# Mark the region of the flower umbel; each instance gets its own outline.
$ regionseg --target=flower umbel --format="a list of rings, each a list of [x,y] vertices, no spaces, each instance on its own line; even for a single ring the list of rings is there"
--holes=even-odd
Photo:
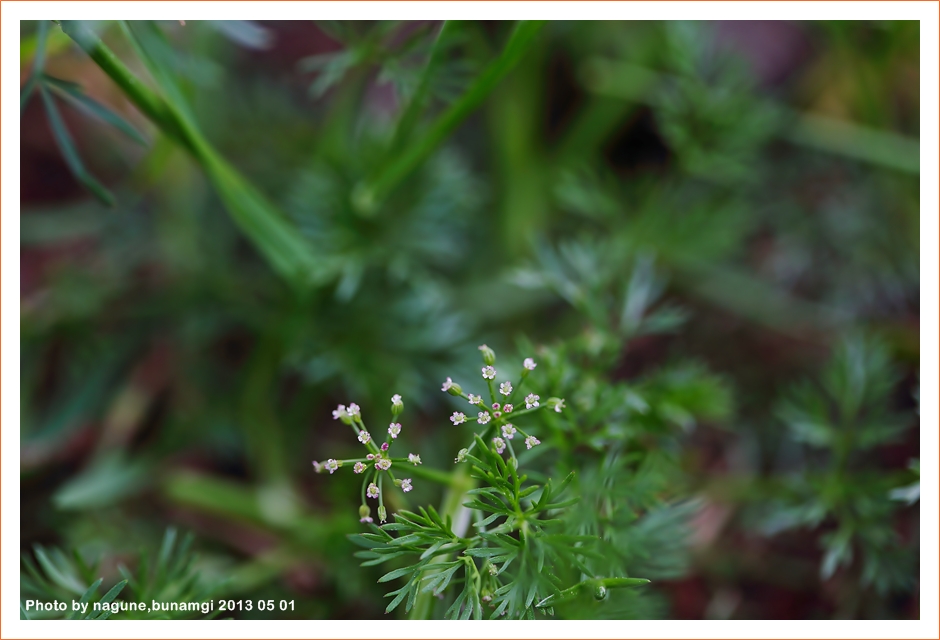
[[[375,463],[375,468],[381,470],[388,470],[392,464],[390,459],[386,458],[379,458]]]

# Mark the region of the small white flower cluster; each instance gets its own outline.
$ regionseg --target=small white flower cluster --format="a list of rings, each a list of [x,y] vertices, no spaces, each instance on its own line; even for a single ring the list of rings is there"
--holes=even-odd
[[[480,425],[494,424],[491,428],[498,428],[498,436],[491,438],[495,449],[501,455],[509,446],[508,441],[513,439],[516,433],[521,433],[527,448],[530,449],[542,443],[539,439],[518,429],[511,423],[503,422],[514,409],[514,405],[508,401],[503,404],[493,401],[491,408],[485,404],[482,396],[471,393],[464,395],[462,389],[451,378],[447,378],[442,387],[442,391],[465,398],[471,406],[476,406],[481,409],[477,414],[476,423]],[[492,381],[496,379],[497,374],[495,353],[486,345],[481,345],[479,349],[483,355],[484,365],[481,370],[482,376],[486,381],[491,395],[496,395]],[[530,392],[524,397],[525,410],[530,411],[545,406],[559,412],[565,407],[563,399],[551,398],[542,405],[540,395]],[[507,401],[511,399],[515,390],[513,383],[507,380],[498,384],[498,391]],[[528,357],[523,359],[521,377],[523,381],[538,366],[533,358]],[[473,420],[462,412],[457,411],[449,418],[455,426]],[[454,462],[463,462],[472,447],[459,451]]]
[[[397,439],[402,431],[402,425],[398,422],[392,421],[388,427],[388,438],[380,446],[366,429],[362,420],[360,407],[354,403],[347,405],[339,405],[332,413],[334,420],[339,420],[353,427],[359,442],[368,449],[365,460],[374,465],[376,472],[372,479],[379,478],[378,473],[390,470],[393,464],[389,451],[391,441]],[[316,472],[328,471],[331,475],[346,463],[353,463],[353,472],[358,475],[366,472],[369,467],[363,460],[339,460],[330,458],[323,463],[314,460],[313,465]],[[381,482],[370,481],[366,487],[364,479],[364,493],[367,498],[378,499],[380,503],[378,511],[380,522],[386,522],[387,512],[381,500]],[[401,395],[396,394],[391,397],[391,412],[394,420],[403,410],[404,406]],[[372,523],[371,510],[366,504],[360,506],[360,523]],[[413,490],[412,479],[395,480],[395,484],[407,493]],[[463,392],[449,378],[443,388],[459,395]],[[409,452],[407,461],[416,466],[422,463],[420,456]]]

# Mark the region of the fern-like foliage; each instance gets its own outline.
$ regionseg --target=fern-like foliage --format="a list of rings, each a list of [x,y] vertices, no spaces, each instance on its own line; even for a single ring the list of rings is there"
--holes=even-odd
[[[60,549],[35,545],[32,555],[22,556],[21,591],[21,614],[24,619],[43,618],[87,619],[104,620],[116,614],[119,619],[168,619],[207,618],[218,614],[218,610],[205,612],[201,606],[220,591],[224,583],[206,584],[194,565],[198,557],[190,550],[194,539],[189,533],[179,541],[177,531],[171,527],[165,533],[160,549],[155,556],[141,551],[134,572],[119,562],[117,567],[122,579],[98,599],[97,594],[105,579],[102,575],[102,560],[89,565],[78,551],[68,554]],[[27,605],[27,600],[66,602],[66,611],[35,611],[35,607]],[[189,610],[157,610],[151,606],[155,603],[188,603]],[[72,601],[88,604],[87,609],[73,612]]]

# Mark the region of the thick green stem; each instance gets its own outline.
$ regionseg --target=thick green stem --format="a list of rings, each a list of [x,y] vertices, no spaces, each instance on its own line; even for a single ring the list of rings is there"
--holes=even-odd
[[[462,505],[467,498],[467,492],[476,487],[476,482],[470,475],[470,464],[458,464],[451,476],[450,488],[445,493],[440,512],[445,523],[450,516],[454,535],[460,538],[464,536],[470,524],[470,510]],[[432,619],[436,597],[430,592],[419,592],[409,615],[410,619],[419,620]],[[447,560],[447,554],[433,558],[432,564],[443,562]]]
[[[182,106],[176,105],[142,83],[93,32],[79,22],[62,21],[62,30],[77,43],[122,90],[125,94],[166,136],[189,151],[202,166],[212,181],[225,207],[235,222],[252,241],[274,269],[300,291],[306,291],[313,284],[324,279],[327,273],[298,232],[287,220],[285,216],[227,162],[213,148],[184,113]]]

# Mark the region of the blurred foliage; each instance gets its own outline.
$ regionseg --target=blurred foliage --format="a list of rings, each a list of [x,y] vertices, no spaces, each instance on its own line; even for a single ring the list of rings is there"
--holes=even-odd
[[[354,450],[328,417],[336,402],[354,400],[368,413],[400,392],[413,412],[400,439],[430,467],[449,470],[465,436],[445,420],[457,400],[437,392],[445,376],[477,366],[472,347],[481,343],[540,362],[530,380],[547,396],[565,397],[571,411],[536,415],[542,445],[518,456],[533,484],[576,474],[566,492],[576,497],[556,535],[598,537],[588,570],[566,575],[545,608],[567,618],[728,617],[918,617],[919,448],[914,410],[919,386],[919,25],[915,22],[290,22],[41,22],[22,24],[21,405],[22,598],[98,599],[101,585],[128,585],[99,597],[125,600],[222,597],[294,600],[296,618],[381,618],[387,604],[379,568],[355,568],[355,478],[313,476],[309,461]],[[393,509],[418,513],[418,505],[441,505],[442,492],[418,483]],[[598,575],[650,578],[641,588],[605,588]],[[194,531],[199,561],[167,532],[168,526]],[[444,615],[450,602],[418,607],[411,615]],[[284,618],[287,612],[256,612],[235,617]],[[119,567],[143,548],[133,572]]]

